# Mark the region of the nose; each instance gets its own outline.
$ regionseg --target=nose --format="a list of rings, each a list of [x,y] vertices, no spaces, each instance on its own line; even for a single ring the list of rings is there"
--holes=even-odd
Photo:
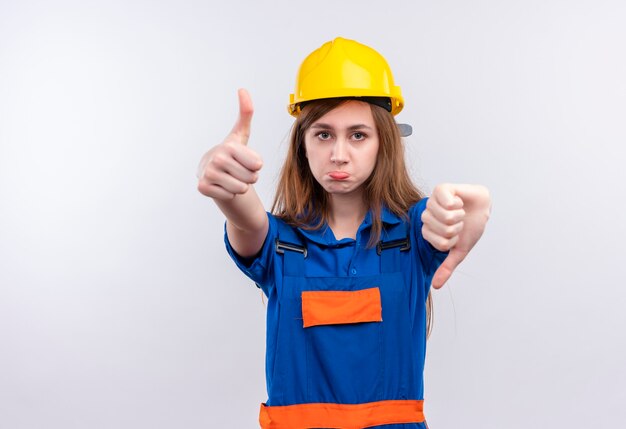
[[[344,164],[348,162],[348,153],[347,142],[343,138],[338,138],[333,146],[333,149],[331,155],[331,162],[338,164]]]

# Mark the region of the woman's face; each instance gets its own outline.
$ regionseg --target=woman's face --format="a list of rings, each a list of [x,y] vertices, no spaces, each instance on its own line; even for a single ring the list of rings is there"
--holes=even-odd
[[[306,154],[312,174],[321,186],[330,194],[351,194],[355,192],[362,192],[362,185],[370,176],[376,163],[379,144],[378,134],[369,103],[354,100],[350,100],[331,111],[312,124],[305,134],[305,144]]]

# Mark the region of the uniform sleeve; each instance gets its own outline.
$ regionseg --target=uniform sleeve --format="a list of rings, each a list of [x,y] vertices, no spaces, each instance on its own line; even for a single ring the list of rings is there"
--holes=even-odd
[[[224,241],[228,253],[239,269],[269,296],[269,287],[274,284],[273,258],[275,253],[273,244],[277,235],[277,222],[273,215],[267,213],[269,224],[268,231],[262,247],[258,254],[249,258],[244,258],[236,253],[229,242],[228,235],[225,223],[224,230]]]
[[[432,277],[437,269],[448,255],[448,251],[443,252],[438,250],[429,243],[422,235],[422,227],[423,223],[421,219],[421,215],[425,209],[428,198],[426,197],[411,207],[409,214],[413,230],[412,233],[418,245],[418,252],[425,275],[430,278]]]

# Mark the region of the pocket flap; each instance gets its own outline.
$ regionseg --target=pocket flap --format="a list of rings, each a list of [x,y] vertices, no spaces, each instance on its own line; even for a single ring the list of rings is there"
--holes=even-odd
[[[382,322],[382,308],[379,287],[355,291],[306,291],[302,292],[302,312],[304,324],[304,328],[318,325],[341,324],[345,324],[367,322]]]

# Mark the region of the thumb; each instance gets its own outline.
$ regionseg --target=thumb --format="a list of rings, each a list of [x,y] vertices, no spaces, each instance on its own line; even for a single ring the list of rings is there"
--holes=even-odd
[[[439,267],[435,273],[432,280],[432,287],[438,289],[442,287],[449,279],[456,268],[463,260],[467,254],[467,253],[456,248],[452,248],[446,258],[443,262]]]
[[[251,98],[246,89],[238,89],[239,105],[239,116],[231,132],[231,135],[236,136],[240,143],[244,145],[247,145],[250,134],[251,122],[254,110]]]

